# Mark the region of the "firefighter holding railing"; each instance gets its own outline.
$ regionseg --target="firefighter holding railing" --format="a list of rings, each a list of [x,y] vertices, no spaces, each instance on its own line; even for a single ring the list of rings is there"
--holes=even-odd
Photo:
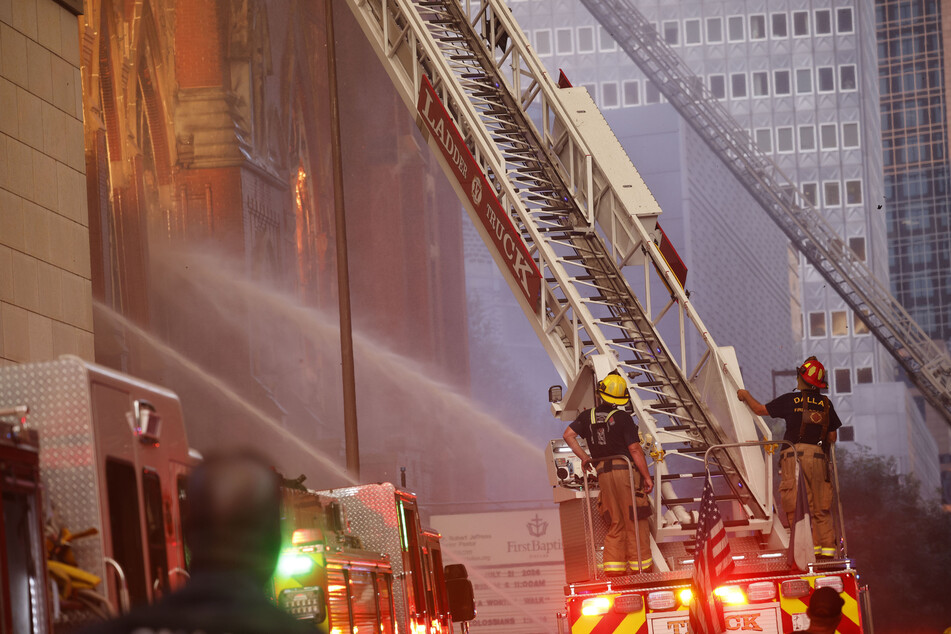
[[[649,526],[646,518],[649,511],[647,495],[654,487],[639,438],[637,425],[632,415],[622,409],[630,400],[626,382],[620,375],[611,373],[598,383],[598,403],[595,408],[582,411],[576,420],[569,425],[563,435],[565,442],[582,461],[583,470],[591,463],[597,470],[600,489],[599,506],[609,525],[604,541],[603,568],[606,576],[619,576],[650,571],[652,564]],[[611,458],[629,454],[634,467],[635,495],[632,493],[628,462],[622,458]],[[585,439],[591,456],[585,453],[577,439],[579,435]],[[632,501],[636,498],[636,508]]]
[[[823,365],[812,355],[797,370],[797,391],[784,394],[763,405],[744,389],[738,390],[737,395],[757,415],[783,419],[787,422],[784,439],[794,444],[794,448],[788,447],[781,452],[780,461],[781,480],[780,487],[780,500],[791,526],[794,520],[797,491],[795,462],[797,453],[805,479],[816,560],[830,560],[836,555],[835,534],[831,510],[833,499],[833,487],[829,468],[832,446],[836,439],[841,422],[829,398],[818,392],[828,386]]]

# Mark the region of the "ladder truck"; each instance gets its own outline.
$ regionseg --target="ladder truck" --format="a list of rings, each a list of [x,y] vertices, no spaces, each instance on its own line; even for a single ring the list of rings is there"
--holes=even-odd
[[[651,553],[656,571],[608,580],[598,566],[605,525],[591,505],[592,492],[561,440],[548,447],[549,470],[561,516],[566,562],[566,610],[558,619],[562,632],[687,632],[687,612],[679,591],[690,587],[700,480],[708,461],[737,565],[730,582],[741,589],[743,601],[726,609],[730,626],[754,623],[761,631],[780,632],[801,624],[810,593],[817,586],[832,585],[847,599],[841,632],[863,632],[868,595],[860,592],[842,539],[834,564],[793,571],[784,561],[790,538],[772,503],[771,433],[763,421],[740,404],[734,394],[744,385],[733,348],[717,345],[690,301],[658,220],[660,208],[584,89],[556,87],[503,2],[496,0],[346,0],[363,31],[444,170],[566,386],[551,397],[553,415],[567,421],[593,404],[595,383],[613,371],[625,379],[654,475],[655,487],[650,500]],[[687,339],[700,345],[700,358],[687,360]],[[671,327],[680,339],[671,347],[658,332]],[[666,291],[670,298],[663,306],[654,305],[652,289]]]

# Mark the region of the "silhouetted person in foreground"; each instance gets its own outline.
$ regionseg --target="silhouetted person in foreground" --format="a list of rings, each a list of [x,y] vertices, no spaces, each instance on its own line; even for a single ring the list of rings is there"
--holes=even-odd
[[[169,595],[151,606],[142,606],[123,616],[85,631],[89,634],[147,634],[161,632],[180,634],[293,634],[316,631],[282,611],[267,598],[264,589],[274,570],[281,548],[279,477],[261,457],[249,452],[211,456],[191,473],[187,491],[187,512],[184,522],[186,541],[192,553],[191,577],[183,589]]]
[[[830,587],[823,587],[815,590],[809,600],[806,613],[810,621],[809,629],[803,630],[795,630],[792,634],[834,634],[842,618],[842,609],[844,601],[836,590]]]

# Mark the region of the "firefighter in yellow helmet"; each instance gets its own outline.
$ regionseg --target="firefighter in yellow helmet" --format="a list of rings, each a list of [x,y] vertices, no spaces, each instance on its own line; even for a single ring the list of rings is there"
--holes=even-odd
[[[611,373],[598,383],[597,404],[595,408],[582,411],[576,419],[565,430],[563,437],[567,444],[581,460],[584,470],[591,464],[597,469],[600,492],[598,504],[608,526],[603,552],[603,568],[606,576],[615,576],[648,571],[652,565],[648,522],[649,506],[647,495],[654,487],[639,440],[637,425],[632,415],[622,409],[630,400],[626,383],[620,375]],[[609,457],[629,454],[634,466],[634,493],[631,488],[631,476],[626,459]],[[577,436],[585,438],[591,457],[582,449]]]
[[[825,368],[813,355],[799,367],[797,373],[798,391],[781,395],[765,405],[756,400],[747,390],[740,389],[736,395],[758,415],[784,419],[787,423],[784,439],[794,444],[795,449],[787,447],[781,452],[780,463],[781,476],[780,500],[791,526],[794,520],[797,493],[795,475],[796,471],[794,450],[798,454],[806,484],[815,553],[818,560],[834,558],[836,554],[835,537],[831,513],[833,494],[828,462],[841,422],[829,398],[818,391],[827,387]]]

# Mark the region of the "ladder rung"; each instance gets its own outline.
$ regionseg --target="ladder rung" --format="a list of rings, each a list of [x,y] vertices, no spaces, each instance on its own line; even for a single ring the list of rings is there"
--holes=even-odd
[[[701,472],[697,473],[686,473],[668,474],[663,476],[663,480],[680,479],[706,478],[706,472]],[[712,471],[710,474],[711,477],[716,477],[724,475],[722,472],[716,471]]]
[[[750,524],[749,520],[744,519],[742,520],[723,520],[723,526],[728,527],[747,526]],[[691,530],[695,531],[699,526],[695,523],[691,523],[687,524],[681,524],[681,528],[685,530]]]
[[[705,453],[708,447],[685,447],[672,450],[668,450],[669,453],[674,452],[682,454],[692,454]]]
[[[688,497],[684,498],[663,498],[662,503],[668,506],[680,504],[700,503],[702,498],[696,497]],[[714,497],[716,501],[730,501],[737,500],[739,497],[732,495],[715,495]]]

